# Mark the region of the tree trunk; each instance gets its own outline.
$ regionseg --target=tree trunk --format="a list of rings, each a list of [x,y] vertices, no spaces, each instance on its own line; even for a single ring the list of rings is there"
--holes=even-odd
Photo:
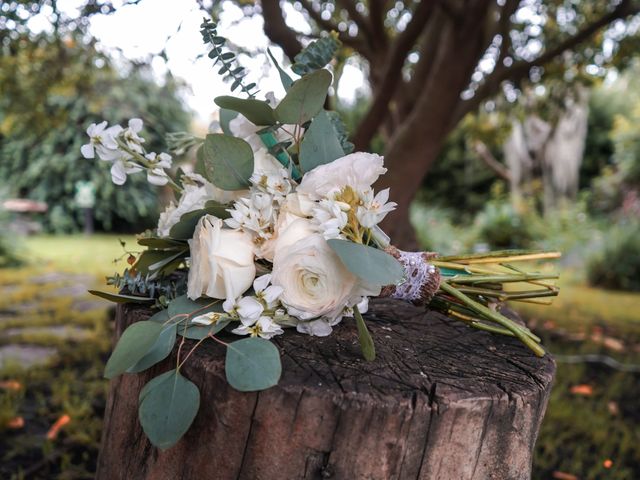
[[[437,156],[447,136],[455,126],[454,114],[455,108],[460,103],[460,94],[467,86],[469,77],[476,64],[477,50],[481,47],[482,25],[470,20],[475,15],[466,15],[463,24],[449,20],[442,28],[437,48],[430,69],[436,73],[429,75],[413,103],[413,107],[392,139],[386,150],[385,163],[389,170],[382,180],[383,186],[391,188],[391,199],[399,204],[397,211],[387,216],[382,227],[391,238],[394,245],[406,250],[415,248],[417,240],[409,218],[409,208],[411,202],[420,188],[427,173]],[[480,0],[475,7],[480,10],[486,8]],[[474,33],[478,41],[469,43],[474,37]]]
[[[260,393],[240,393],[226,383],[224,371],[224,346],[208,341],[184,365],[183,374],[197,384],[201,393],[201,408],[190,430],[178,444],[163,453],[150,445],[137,420],[138,395],[143,385],[152,377],[175,366],[175,356],[143,374],[122,376],[112,381],[107,407],[97,479],[122,479],[187,480],[198,478],[233,479],[340,479],[509,480],[530,478],[533,448],[549,396],[555,365],[550,356],[538,359],[514,339],[471,330],[458,321],[405,304],[387,300],[377,300],[366,317],[378,350],[375,362],[364,362],[359,351],[356,328],[351,322],[338,326],[330,337],[316,338],[288,332],[275,340],[283,355],[283,374],[279,385]],[[118,334],[131,322],[149,317],[150,312],[143,307],[119,306],[116,322]]]

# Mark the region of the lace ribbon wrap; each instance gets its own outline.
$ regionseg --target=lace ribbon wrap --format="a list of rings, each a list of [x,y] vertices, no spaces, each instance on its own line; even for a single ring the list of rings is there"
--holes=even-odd
[[[432,252],[406,252],[398,249],[390,245],[385,251],[401,262],[405,270],[405,281],[399,285],[390,285],[383,287],[379,297],[389,297],[413,303],[415,305],[427,305],[432,299],[438,290],[440,285],[441,277],[439,269],[428,262],[438,254]]]

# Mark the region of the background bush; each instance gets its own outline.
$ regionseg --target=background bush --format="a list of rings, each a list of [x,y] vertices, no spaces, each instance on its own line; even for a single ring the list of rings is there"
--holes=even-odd
[[[147,139],[146,148],[153,151],[166,150],[164,139],[166,132],[188,130],[189,116],[177,95],[177,86],[171,77],[164,78],[163,85],[158,85],[145,66],[122,64],[118,71],[110,60],[93,47],[70,39],[64,41],[44,34],[33,36],[24,34],[0,45],[0,89],[3,93],[0,106],[0,176],[10,189],[10,195],[47,202],[50,209],[44,220],[44,229],[55,232],[69,232],[81,229],[82,213],[74,204],[75,186],[77,181],[92,181],[96,188],[95,218],[97,229],[118,231],[129,230],[140,231],[153,224],[158,212],[157,192],[147,184],[145,174],[132,175],[123,188],[112,184],[107,163],[96,160],[86,160],[80,156],[80,146],[88,141],[85,132],[89,124],[105,120],[125,126],[130,117],[141,117],[152,129],[143,133]]]
[[[602,249],[591,257],[587,265],[587,271],[590,284],[607,288],[634,291],[640,291],[640,221],[633,222],[613,227],[605,234],[604,243]]]

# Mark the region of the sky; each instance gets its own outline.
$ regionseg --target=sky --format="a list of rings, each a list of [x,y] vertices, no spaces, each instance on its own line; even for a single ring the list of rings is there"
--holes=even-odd
[[[198,122],[208,122],[216,108],[213,100],[216,96],[230,94],[229,86],[217,74],[217,68],[212,67],[213,61],[205,56],[208,51],[198,31],[204,15],[194,0],[143,0],[139,3],[118,8],[114,14],[92,16],[89,32],[98,39],[101,48],[110,51],[120,50],[125,57],[131,59],[143,59],[166,48],[167,62],[157,56],[151,66],[160,80],[168,69],[176,77],[180,78],[189,86],[183,93],[184,100],[196,113]],[[230,2],[224,2],[218,32],[240,47],[254,51],[259,54],[242,56],[242,63],[249,72],[249,81],[257,82],[262,94],[273,91],[278,99],[284,95],[277,72],[268,61],[265,50],[269,43],[263,31],[263,21],[260,15],[245,19],[242,10]],[[357,90],[366,87],[363,75],[354,64],[348,64],[345,68],[338,90],[338,96],[345,102],[353,101]],[[309,27],[302,15],[289,4],[285,4],[286,21],[298,31],[309,32]],[[58,0],[58,8],[71,16],[77,16],[78,7],[83,4],[83,0]],[[31,20],[30,27],[35,31],[51,28],[46,11]],[[279,62],[284,65],[282,51],[277,47],[271,49]],[[113,1],[116,6],[121,2]]]

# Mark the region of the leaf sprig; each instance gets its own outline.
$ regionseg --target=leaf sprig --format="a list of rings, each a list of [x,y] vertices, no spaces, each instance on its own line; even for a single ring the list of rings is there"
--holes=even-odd
[[[200,31],[204,43],[212,45],[212,49],[208,54],[209,58],[214,59],[214,65],[221,63],[221,67],[218,71],[218,75],[223,75],[224,80],[232,82],[230,90],[234,91],[240,88],[240,90],[251,98],[255,97],[258,92],[256,89],[256,83],[245,84],[244,81],[247,74],[246,69],[238,64],[235,53],[228,50],[224,51],[223,49],[228,39],[217,34],[217,26],[211,19],[203,18],[203,22],[200,27]]]

